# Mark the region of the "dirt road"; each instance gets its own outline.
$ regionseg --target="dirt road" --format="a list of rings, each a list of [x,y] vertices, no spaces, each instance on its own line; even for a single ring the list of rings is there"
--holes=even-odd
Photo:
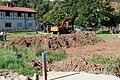
[[[105,43],[101,43],[93,45],[88,45],[80,47],[75,48],[71,48],[67,49],[67,53],[68,53],[70,57],[70,55],[75,56],[83,56],[84,57],[89,56],[94,54],[99,55],[105,56],[116,57],[120,57],[120,39],[105,39]]]
[[[54,71],[74,71],[78,72],[82,71],[89,72],[100,73],[104,73],[109,74],[109,73],[104,65],[96,64],[92,62],[89,61],[87,57],[94,55],[92,54],[99,55],[100,55],[108,57],[115,57],[113,58],[117,57],[117,58],[119,57],[120,59],[120,43],[119,45],[120,39],[105,39],[105,43],[101,43],[93,45],[88,45],[80,47],[74,48],[70,47],[72,48],[67,49],[67,53],[69,58],[59,62],[53,63],[52,66],[51,64],[49,68]]]

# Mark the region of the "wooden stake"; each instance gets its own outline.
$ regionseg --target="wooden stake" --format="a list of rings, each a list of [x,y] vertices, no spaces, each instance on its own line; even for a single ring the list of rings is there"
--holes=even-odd
[[[47,75],[46,62],[46,52],[43,52],[42,55],[42,61],[43,73],[43,80],[47,80]]]

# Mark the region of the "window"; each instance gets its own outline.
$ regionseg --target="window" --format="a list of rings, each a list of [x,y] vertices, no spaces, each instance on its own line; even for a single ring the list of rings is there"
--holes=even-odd
[[[34,25],[32,23],[28,23],[28,27],[32,27]]]
[[[5,27],[11,27],[11,23],[5,23]]]
[[[21,23],[17,23],[17,27],[23,27],[23,24]]]
[[[10,12],[8,11],[6,11],[6,16],[10,16]]]
[[[32,14],[30,13],[28,13],[28,17],[32,17]]]
[[[21,12],[18,12],[17,15],[19,17],[21,17]]]

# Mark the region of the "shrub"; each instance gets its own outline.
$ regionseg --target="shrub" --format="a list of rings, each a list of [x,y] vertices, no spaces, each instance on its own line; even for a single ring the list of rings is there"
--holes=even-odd
[[[6,69],[13,70],[19,73],[19,74],[28,75],[32,75],[36,72],[38,72],[32,65],[28,64],[30,62],[37,59],[41,59],[42,55],[41,57],[41,53],[42,53],[44,49],[39,47],[16,47],[11,46],[4,48],[0,49],[0,69]],[[51,51],[48,50],[47,53],[47,61],[50,62],[50,61],[52,62],[59,61],[66,58],[66,52],[63,50],[62,50],[56,54]],[[41,72],[41,71],[42,70],[38,71]]]
[[[27,55],[20,55],[23,57],[18,57],[16,53],[17,52],[15,52],[11,50],[0,49],[0,68],[3,69],[11,69],[16,71],[21,74],[26,75],[31,75],[32,72],[32,74],[35,73],[35,69],[30,65],[27,64],[27,60],[30,58],[25,56]]]

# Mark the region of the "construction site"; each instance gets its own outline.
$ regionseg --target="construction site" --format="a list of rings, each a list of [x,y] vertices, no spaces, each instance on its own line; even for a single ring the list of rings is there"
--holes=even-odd
[[[0,61],[0,80],[120,80],[120,22],[120,2],[116,0],[69,0],[71,1],[63,0],[35,0],[37,1],[29,0],[24,0],[16,1],[12,0],[8,1],[2,1],[0,3]]]
[[[50,25],[49,25],[45,28],[44,32],[38,32],[40,31],[34,32],[18,32],[12,33],[10,32],[5,35],[4,34],[1,40],[2,40],[0,44],[1,50],[1,55],[0,60],[2,61],[0,65],[2,65],[0,67],[2,70],[0,72],[0,80],[41,80],[41,79],[43,68],[42,56],[41,56],[44,51],[46,51],[47,60],[46,61],[46,73],[52,72],[56,73],[57,72],[84,72],[89,73],[100,74],[113,75],[117,77],[117,78],[120,77],[120,62],[119,64],[120,58],[119,60],[120,53],[119,34],[113,34],[112,30],[107,31],[110,34],[95,34],[95,29],[94,32],[86,31],[75,31],[74,28],[74,21],[75,17],[73,18],[68,18],[63,20],[60,24],[54,26]],[[106,37],[107,35],[113,37],[107,38]],[[105,37],[100,37],[100,35],[105,35]],[[13,37],[16,36],[16,38]],[[21,33],[21,38],[20,36]],[[4,36],[5,36],[5,40],[4,37]],[[8,39],[11,38],[10,40]]]
[[[99,74],[108,74],[115,75],[118,77],[120,77],[120,69],[119,62],[120,48],[118,35],[114,35],[112,36],[117,36],[113,39],[106,39],[98,37],[94,34],[85,32],[76,32],[76,33],[57,35],[51,35],[47,34],[47,35],[39,34],[38,36],[28,37],[21,37],[14,39],[16,40],[11,40],[4,43],[1,43],[1,48],[5,48],[7,50],[14,51],[17,53],[13,54],[18,58],[15,58],[19,60],[23,55],[27,55],[30,54],[32,58],[34,55],[38,59],[31,58],[27,63],[25,60],[25,63],[34,68],[38,70],[36,71],[41,71],[42,69],[41,57],[39,57],[37,56],[40,55],[44,49],[47,51],[47,55],[54,54],[59,56],[60,54],[59,52],[62,50],[66,51],[65,52],[65,54],[60,57],[62,57],[66,56],[65,58],[58,61],[51,60],[55,58],[52,58],[47,61],[47,72],[52,72],[50,71],[58,72],[62,71],[63,72],[85,72]],[[15,72],[17,71],[13,68],[10,68],[10,63],[8,63],[6,67],[2,63],[2,68],[7,68],[11,70],[9,70],[5,69],[0,71],[0,75],[2,76],[1,80],[2,80],[3,77],[6,80],[10,79],[17,80],[23,80],[27,79],[28,80],[34,79],[30,76],[28,76],[26,77]],[[27,47],[22,53],[22,50],[24,50],[20,47]],[[39,48],[40,46],[41,50],[38,55],[37,49],[39,52]],[[29,48],[33,50],[28,50],[27,54],[26,50],[27,52],[27,48]],[[26,79],[18,79],[21,77],[21,76]],[[28,51],[32,51],[33,52],[30,52]],[[49,52],[50,50],[51,52],[51,53]],[[53,56],[56,57],[58,56]],[[21,49],[21,53],[20,51]]]

